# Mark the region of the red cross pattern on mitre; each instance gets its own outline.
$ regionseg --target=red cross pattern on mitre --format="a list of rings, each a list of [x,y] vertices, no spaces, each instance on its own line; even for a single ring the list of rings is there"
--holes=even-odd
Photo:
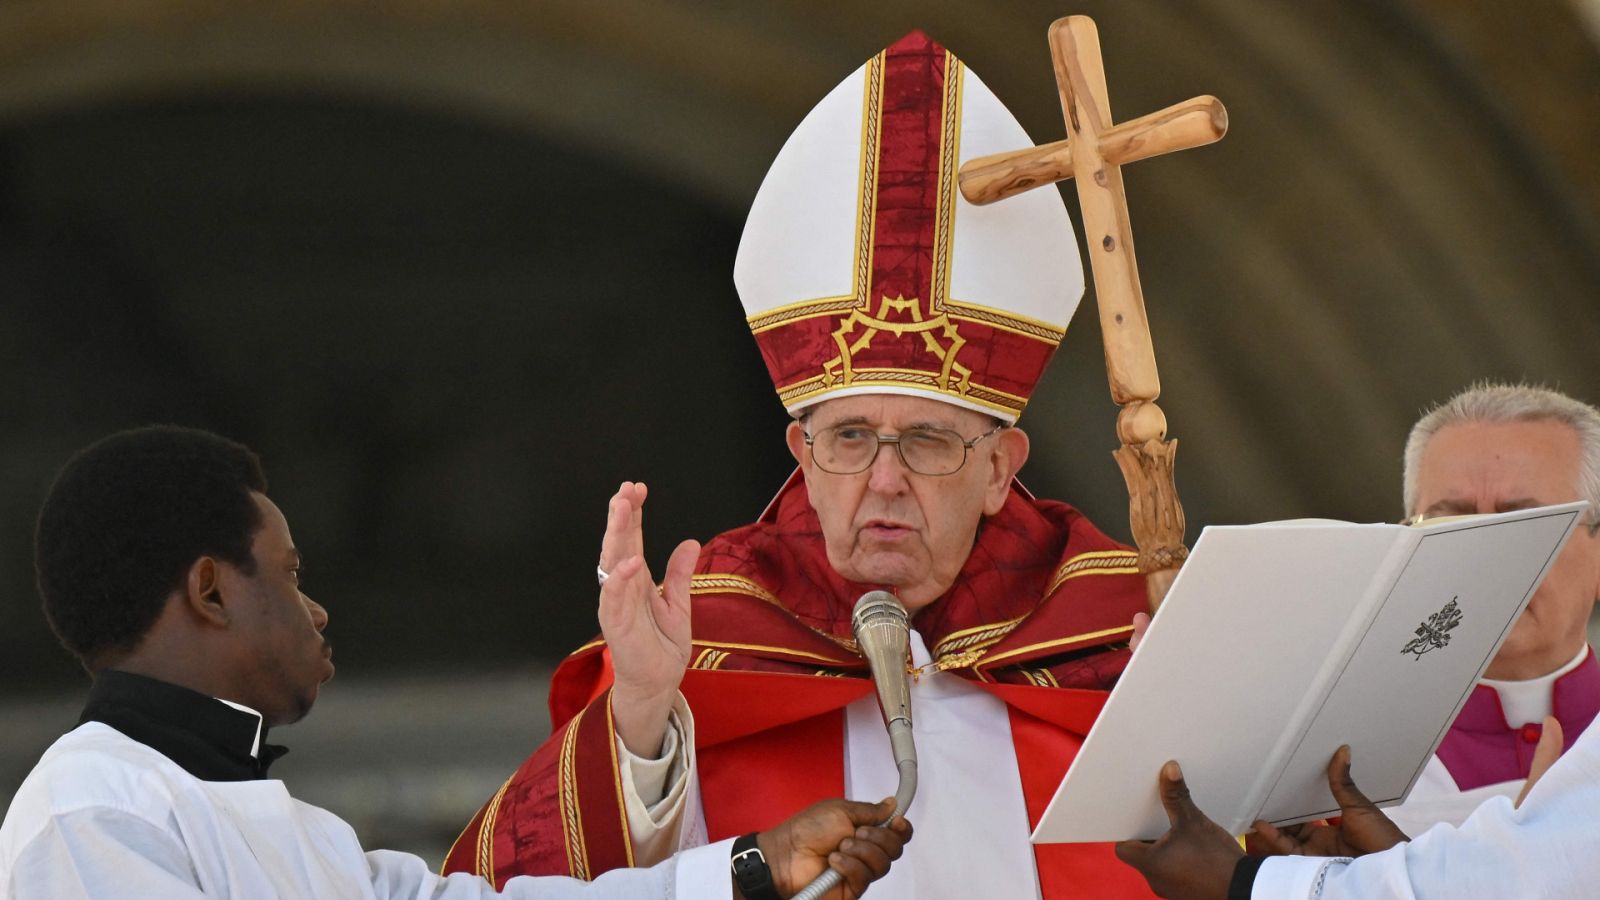
[[[746,314],[780,398],[792,415],[831,396],[892,393],[928,396],[1014,422],[1025,406],[1083,293],[1084,279],[1070,220],[1056,190],[1036,191],[984,207],[969,205],[956,186],[962,161],[1032,143],[1012,114],[955,56],[920,32],[913,32],[878,54],[823,98],[786,142],[757,192],[741,241],[733,274]]]

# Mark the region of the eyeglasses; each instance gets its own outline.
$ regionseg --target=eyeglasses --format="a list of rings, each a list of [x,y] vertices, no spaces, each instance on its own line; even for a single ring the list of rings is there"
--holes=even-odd
[[[884,443],[894,445],[903,464],[911,472],[931,476],[951,475],[963,467],[968,454],[975,444],[1006,427],[1003,423],[969,441],[955,431],[932,428],[912,428],[895,435],[882,435],[865,426],[850,424],[835,426],[803,437],[811,449],[813,460],[820,469],[831,474],[848,475],[860,473],[871,467]]]

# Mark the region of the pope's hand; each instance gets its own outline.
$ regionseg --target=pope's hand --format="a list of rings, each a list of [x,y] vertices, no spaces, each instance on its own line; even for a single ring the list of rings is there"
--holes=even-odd
[[[599,564],[609,575],[600,588],[599,622],[610,653],[615,676],[611,705],[617,734],[629,751],[645,759],[658,757],[665,737],[669,714],[691,654],[689,584],[701,546],[693,540],[684,541],[671,553],[659,591],[643,558],[642,510],[648,490],[643,483],[624,482],[610,501]]]
[[[1136,651],[1141,644],[1150,624],[1151,618],[1148,613],[1140,612],[1134,614],[1132,621],[1132,632],[1129,643],[1130,651]]]

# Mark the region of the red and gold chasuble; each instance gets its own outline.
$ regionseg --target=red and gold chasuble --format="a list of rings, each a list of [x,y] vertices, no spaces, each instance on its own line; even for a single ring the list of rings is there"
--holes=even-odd
[[[872,691],[866,668],[849,633],[855,598],[877,586],[844,581],[827,563],[819,524],[797,472],[759,522],[708,542],[693,577],[694,655],[682,688],[696,719],[697,766],[708,836],[713,841],[771,827],[819,799],[844,795],[843,707]],[[1134,565],[1135,554],[1113,542],[1067,504],[1035,500],[1016,484],[1000,513],[984,521],[971,554],[951,590],[912,618],[938,667],[970,680],[1006,703],[1030,827],[1036,824],[1127,660],[1131,616],[1144,608],[1144,582]],[[451,850],[444,869],[482,874],[498,885],[517,874],[559,874],[588,879],[635,861],[622,800],[609,702],[610,667],[606,648],[597,640],[566,658],[553,679],[549,704],[556,730],[479,812]],[[1108,844],[1040,846],[1033,848],[1044,897],[1151,897],[1142,877],[1115,859]]]

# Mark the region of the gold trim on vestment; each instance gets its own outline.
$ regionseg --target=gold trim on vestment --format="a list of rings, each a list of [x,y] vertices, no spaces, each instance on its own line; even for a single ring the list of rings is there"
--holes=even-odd
[[[493,846],[493,834],[500,804],[515,775],[505,781],[489,802],[480,826],[475,864],[477,868],[477,874],[494,885]]]
[[[691,576],[690,595],[710,593],[735,593],[753,597],[782,608],[782,604],[778,597],[750,578],[736,574],[709,573]]]
[[[587,708],[577,714],[569,721],[560,754],[558,766],[558,779],[559,783],[558,804],[563,830],[564,844],[569,871],[572,877],[586,881],[591,880],[582,823],[582,818],[578,803],[575,769],[575,751],[579,727]]]
[[[831,635],[803,625],[816,635],[826,638],[852,656],[830,656],[812,652],[774,646],[692,640],[692,645],[703,649],[690,664],[689,668],[701,669],[720,668],[725,658],[731,654],[720,649],[735,651],[742,650],[767,651],[846,665],[858,661],[859,650],[854,640]],[[604,639],[591,642],[577,652],[593,647],[604,646]],[[782,606],[781,602],[772,599],[768,601]],[[718,658],[707,655],[721,653]]]
[[[617,756],[617,739],[611,738],[606,741],[610,754],[613,775],[612,780],[616,793],[616,799],[623,839],[627,868],[633,868],[635,864],[631,835],[622,788],[620,768]],[[607,691],[606,707],[608,736],[617,735],[611,701],[614,693]]]
[[[1033,685],[1044,687],[1060,687],[1059,683],[1047,669],[1032,669],[1020,668],[1019,670]]]
[[[938,641],[931,650],[931,655],[936,661],[947,655],[982,649],[997,643],[1029,617],[1030,613],[1014,619],[980,625],[954,631]],[[1093,565],[1107,559],[1137,559],[1137,553],[1130,551],[1113,550],[1109,551],[1090,551],[1075,555],[1059,566],[1049,589],[1045,593],[1046,598],[1068,579],[1090,574],[1127,574],[1127,568]]]
[[[1140,569],[1136,566],[1087,567],[1060,575],[1050,588],[1051,594],[1065,582],[1079,577],[1091,575],[1113,575],[1140,574]]]
[[[825,655],[817,653],[773,646],[722,642],[714,642],[695,640],[692,645],[718,650],[739,651],[764,651],[833,663],[848,664],[859,662],[859,659],[849,659]]]
[[[1027,614],[1015,619],[957,630],[947,635],[936,643],[931,652],[932,657],[937,658],[949,653],[972,649],[978,645],[997,641],[1027,618]]]
[[[471,830],[471,823],[468,824],[452,843],[439,867],[439,873],[442,878],[447,875],[446,869],[456,849]],[[510,778],[501,787],[496,796],[505,790],[509,784]],[[475,857],[472,864],[475,868],[477,864]],[[474,868],[473,874],[481,874]],[[487,803],[484,813],[487,817]],[[481,836],[481,822],[480,824],[480,838]],[[494,797],[490,797],[493,803]]]
[[[906,667],[908,675],[915,681],[919,681],[922,676],[930,671],[941,672],[970,667],[981,659],[986,648],[980,647],[964,651],[949,653],[936,657],[929,663],[922,666],[913,666],[908,662]]]
[[[1130,625],[1081,634],[1045,642],[1041,642],[1010,650],[982,660],[980,665],[984,668],[991,668],[1001,660],[1027,654],[1038,650],[1090,640],[1125,632],[1131,633],[1134,627]]]
[[[1089,574],[1138,574],[1136,552],[1124,550],[1113,550],[1109,551],[1092,551],[1074,556],[1058,568],[1045,592],[1046,597],[1050,596],[1067,580]],[[1123,565],[1109,564],[1111,560],[1126,561]]]
[[[1058,574],[1089,560],[1111,559],[1137,557],[1137,551],[1118,548],[1110,550],[1094,551],[1088,551],[1074,555],[1064,562],[1058,568]]]
[[[754,580],[745,576],[729,573],[705,573],[691,576],[691,596],[698,594],[729,593],[748,596],[776,606],[790,615],[795,615],[779,597]],[[813,633],[828,640],[854,655],[861,655],[854,639],[842,637],[805,625],[802,621],[801,625]]]
[[[728,657],[728,653],[708,647],[697,656],[689,667],[694,669],[715,670],[720,668],[722,664]]]

